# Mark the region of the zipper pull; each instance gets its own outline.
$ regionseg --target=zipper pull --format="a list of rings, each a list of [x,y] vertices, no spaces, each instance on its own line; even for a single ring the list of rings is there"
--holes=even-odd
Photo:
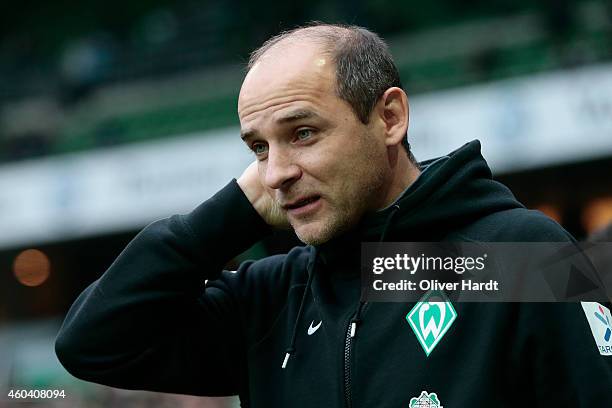
[[[360,316],[362,309],[365,304],[365,302],[360,301],[359,305],[356,311],[354,316],[351,320],[350,337],[350,338],[354,338],[356,333],[357,324],[361,322]]]
[[[286,349],[286,353],[281,367],[283,369],[285,369],[287,365],[289,359],[291,355],[295,352],[295,348],[292,346],[291,346]]]
[[[286,352],[284,360],[282,364],[282,367],[280,368],[284,369],[286,368],[288,360],[290,356],[290,353],[288,352]]]

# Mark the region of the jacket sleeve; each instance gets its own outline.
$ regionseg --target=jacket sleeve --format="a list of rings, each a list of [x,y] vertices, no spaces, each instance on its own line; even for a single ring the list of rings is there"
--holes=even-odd
[[[604,336],[606,325],[598,320],[591,328],[588,318],[589,313],[580,302],[559,302],[555,303],[520,303],[521,312],[515,335],[519,340],[516,346],[510,351],[518,362],[516,377],[521,380],[516,387],[518,403],[541,407],[612,407],[612,355],[601,354],[598,344],[606,342]],[[539,242],[577,242],[566,231],[553,221],[531,212],[531,217],[527,218],[524,224],[516,223],[516,227],[522,230],[528,237],[524,241]],[[585,257],[581,270],[593,266]],[[609,310],[611,306],[607,301],[601,305]],[[608,342],[612,348],[612,339]]]
[[[526,336],[523,346],[512,351],[520,356],[521,366],[517,375],[522,381],[522,385],[516,387],[517,392],[524,394],[521,402],[528,400],[538,407],[612,407],[612,356],[600,351],[601,344],[607,343],[605,339],[605,325],[595,321],[591,328],[587,316],[590,310],[584,310],[580,302],[567,303],[524,304],[519,330]],[[605,303],[600,305],[609,310],[611,304]]]
[[[82,292],[71,307],[59,332],[55,345],[56,354],[66,369],[78,378],[115,387],[197,395],[213,396],[239,394],[246,385],[246,369],[244,328],[241,322],[239,300],[223,284],[204,289],[204,281],[232,274],[221,271],[225,263],[266,235],[270,231],[234,180],[188,215],[176,215],[150,224],[133,239],[105,273]],[[243,263],[239,272],[248,274],[251,263]]]

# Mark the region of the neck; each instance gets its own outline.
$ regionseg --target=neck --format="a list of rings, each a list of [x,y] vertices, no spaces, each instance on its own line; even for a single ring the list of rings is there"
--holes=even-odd
[[[394,149],[389,151],[389,158],[391,178],[386,191],[384,195],[383,194],[384,199],[378,209],[386,208],[396,201],[399,196],[415,181],[420,174],[420,171],[416,165],[409,160],[408,156],[402,147],[398,146]]]

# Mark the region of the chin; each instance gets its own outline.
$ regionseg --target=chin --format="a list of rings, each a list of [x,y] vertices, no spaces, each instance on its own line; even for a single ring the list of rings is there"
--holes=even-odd
[[[323,243],[329,240],[329,238],[324,237],[320,232],[311,228],[297,227],[299,228],[294,228],[294,232],[300,241],[308,245],[318,245]]]
[[[296,234],[299,240],[306,244],[315,246],[323,244],[336,237],[340,233],[341,229],[329,222],[325,223],[322,221],[315,221],[307,223],[293,226],[295,234]]]
[[[304,235],[296,232],[296,234],[299,240],[305,244],[315,246],[323,244],[328,241],[329,241],[330,238],[314,235]]]

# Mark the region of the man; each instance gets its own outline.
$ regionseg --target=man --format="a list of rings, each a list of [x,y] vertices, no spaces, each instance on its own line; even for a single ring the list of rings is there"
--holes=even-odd
[[[456,304],[457,320],[427,356],[405,318],[414,303],[360,303],[359,252],[361,241],[571,241],[571,237],[560,226],[537,212],[526,210],[505,187],[494,181],[475,141],[446,156],[416,165],[407,143],[408,103],[387,47],[378,36],[362,28],[319,24],[290,31],[270,40],[253,54],[237,103],[243,138],[257,158],[237,181],[233,181],[188,215],[178,215],[148,225],[127,247],[106,273],[81,294],[67,315],[55,347],[62,364],[78,378],[118,387],[211,396],[239,394],[244,407],[377,407],[440,406],[454,407],[569,406],[604,406],[612,402],[612,357],[600,356],[580,305]],[[220,270],[225,263],[277,227],[288,225],[307,246],[294,248],[287,254],[243,263],[235,273]]]

